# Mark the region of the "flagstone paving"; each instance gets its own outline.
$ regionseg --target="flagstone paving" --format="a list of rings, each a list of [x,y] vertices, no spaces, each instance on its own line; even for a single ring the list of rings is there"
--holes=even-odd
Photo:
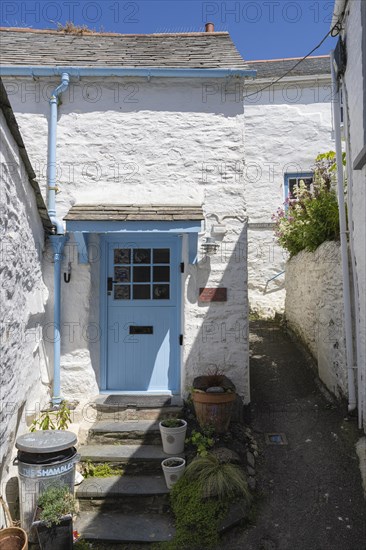
[[[347,416],[347,409],[332,400],[310,368],[309,359],[293,338],[285,333],[278,325],[270,322],[256,322],[251,325],[251,380],[252,402],[251,406],[252,426],[259,447],[260,455],[256,465],[258,495],[252,525],[234,529],[223,538],[220,547],[236,550],[366,550],[366,502],[364,498],[355,444],[362,434],[357,427],[357,420]],[[268,434],[284,434],[285,442],[277,445],[278,437],[271,441]]]

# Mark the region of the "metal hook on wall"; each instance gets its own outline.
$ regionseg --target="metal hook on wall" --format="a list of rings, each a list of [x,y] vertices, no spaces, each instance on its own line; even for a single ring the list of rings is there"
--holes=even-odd
[[[64,281],[65,283],[69,283],[71,279],[71,270],[72,272],[71,266],[71,262],[68,262],[68,268],[67,273],[64,273]]]

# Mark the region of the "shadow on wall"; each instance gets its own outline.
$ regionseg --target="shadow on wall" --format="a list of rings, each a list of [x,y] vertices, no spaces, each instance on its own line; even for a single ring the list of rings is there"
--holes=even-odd
[[[235,233],[236,243],[231,244],[224,241],[215,255],[202,257],[196,266],[191,266],[186,279],[186,286],[187,302],[185,306],[185,326],[186,344],[189,348],[189,353],[184,359],[184,381],[183,394],[187,393],[195,377],[215,368],[222,370],[236,385],[237,391],[246,404],[249,402],[248,329],[247,276],[247,226]],[[204,302],[198,300],[199,290],[208,284],[212,287],[222,287],[227,288],[227,302]],[[220,268],[224,263],[225,268],[222,272]]]
[[[82,78],[80,81],[72,76],[69,87],[62,95],[62,104],[59,110],[59,118],[63,115],[79,116],[75,113],[92,114],[107,112],[124,113],[139,113],[146,120],[146,111],[160,113],[208,113],[227,117],[236,116],[238,112],[238,106],[242,106],[242,98],[243,84],[237,78],[216,80],[198,79],[192,83],[192,79],[152,79],[150,83],[144,78],[139,77],[103,78]],[[22,114],[44,114],[48,118],[49,100],[51,91],[59,85],[60,79],[41,78],[35,82],[25,79],[20,80],[16,78],[6,77],[4,83],[15,112]],[[28,89],[32,85],[32,92]]]

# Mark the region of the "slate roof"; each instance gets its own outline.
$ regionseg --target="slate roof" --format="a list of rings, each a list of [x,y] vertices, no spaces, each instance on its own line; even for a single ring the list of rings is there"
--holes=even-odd
[[[0,28],[1,64],[6,65],[52,66],[57,65],[82,67],[105,67],[109,66],[130,67],[204,68],[230,68],[247,69],[246,65],[227,32],[213,32],[131,35],[126,35],[111,33],[90,33],[77,35],[63,32],[28,29]]]
[[[29,158],[22,138],[20,132],[19,127],[14,114],[1,78],[0,79],[0,108],[2,111],[8,127],[18,147],[20,156],[24,164],[29,180],[30,184],[33,189],[36,198],[37,208],[45,231],[48,233],[52,233],[52,226],[45,203],[42,196],[39,185],[36,179],[36,175],[34,171]]]
[[[106,205],[108,204],[90,205],[85,204],[83,205],[74,205],[64,218],[67,221],[153,221],[162,220],[166,221],[183,220],[200,220],[204,219],[203,211],[201,206],[167,205]]]
[[[301,58],[289,58],[287,59],[261,60],[255,61],[245,61],[248,68],[252,70],[257,70],[257,79],[266,78],[277,78],[281,76],[296,64]],[[301,62],[294,70],[290,72],[288,76],[293,76],[330,75],[330,57],[327,55],[323,56],[318,56],[310,57]]]

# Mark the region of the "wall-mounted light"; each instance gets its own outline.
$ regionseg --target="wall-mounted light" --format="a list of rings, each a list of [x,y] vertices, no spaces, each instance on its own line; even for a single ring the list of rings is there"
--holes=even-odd
[[[209,256],[215,254],[220,246],[215,239],[211,236],[207,236],[204,238],[204,242],[200,245],[205,254]]]

